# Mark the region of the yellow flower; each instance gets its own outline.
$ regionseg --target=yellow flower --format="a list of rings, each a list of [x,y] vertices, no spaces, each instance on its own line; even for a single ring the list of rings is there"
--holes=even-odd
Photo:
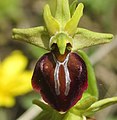
[[[32,89],[31,85],[31,81],[32,71],[25,70],[26,67],[28,62],[27,58],[19,51],[15,51],[11,53],[7,58],[2,61],[4,62],[0,62],[0,106],[11,107],[15,104],[15,96],[23,95],[24,94],[31,91]]]

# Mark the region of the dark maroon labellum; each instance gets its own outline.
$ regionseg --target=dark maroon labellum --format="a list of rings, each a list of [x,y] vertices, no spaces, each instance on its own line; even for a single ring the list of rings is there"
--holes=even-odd
[[[54,108],[58,111],[66,111],[70,108],[77,103],[77,101],[81,98],[84,91],[87,87],[87,71],[85,63],[83,60],[77,53],[71,52],[66,55],[64,60],[62,61],[60,61],[58,60],[53,52],[51,52],[42,56],[39,60],[36,65],[32,79],[32,85],[33,87],[36,91],[40,92],[44,100],[48,103]]]

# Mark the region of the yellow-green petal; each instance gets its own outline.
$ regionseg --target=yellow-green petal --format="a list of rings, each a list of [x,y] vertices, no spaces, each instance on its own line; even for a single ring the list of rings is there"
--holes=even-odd
[[[53,35],[57,32],[60,31],[60,27],[59,23],[51,14],[50,8],[49,5],[45,5],[44,10],[44,15],[43,13],[45,23],[49,33],[51,34],[49,35]]]
[[[77,24],[78,26],[79,21],[83,14],[83,10],[84,6],[81,2],[77,7],[72,17],[66,24],[64,30],[65,31],[70,35],[73,36],[75,33],[77,29]]]

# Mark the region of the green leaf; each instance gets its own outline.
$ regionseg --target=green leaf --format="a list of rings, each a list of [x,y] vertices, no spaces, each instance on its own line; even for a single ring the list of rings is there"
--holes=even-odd
[[[88,76],[88,88],[85,93],[89,93],[90,95],[95,97],[98,98],[98,92],[96,80],[95,76],[94,71],[88,57],[85,52],[84,52],[80,50],[79,49],[78,53],[82,58],[86,64],[87,68]]]
[[[41,26],[41,27],[30,28],[26,29],[13,29],[12,34],[13,34],[12,37],[14,39],[27,42],[36,46],[43,48],[47,50],[49,50],[49,39],[50,39],[48,34],[47,33],[46,29],[45,28]]]
[[[0,0],[0,21],[2,24],[2,20],[9,22],[8,21],[8,20],[12,20],[13,23],[14,21],[17,22],[23,19],[24,19],[24,17],[23,8],[21,7],[22,1],[18,0],[2,0],[4,1]]]
[[[77,24],[78,26],[79,21],[83,14],[83,10],[84,6],[81,2],[77,7],[72,17],[66,24],[64,30],[65,31],[70,35],[73,36],[75,33],[77,29]]]
[[[43,14],[45,23],[49,33],[51,34],[49,35],[54,35],[55,33],[60,31],[60,25],[58,21],[53,17],[50,10],[49,5],[45,5],[44,9],[44,13]]]
[[[61,26],[61,31],[63,29],[66,23],[70,18],[70,15],[69,4],[68,0],[55,0],[57,4],[55,18],[57,19]]]
[[[98,111],[111,105],[116,104],[117,104],[117,97],[111,97],[113,98],[108,98],[98,101],[94,103],[85,111],[85,115],[90,115],[90,113],[93,114]]]
[[[108,34],[93,32],[82,28],[78,28],[76,33],[74,37],[73,44],[73,50],[77,50],[88,47],[95,45],[100,44],[111,42],[111,41],[113,37],[113,35],[112,34]]]

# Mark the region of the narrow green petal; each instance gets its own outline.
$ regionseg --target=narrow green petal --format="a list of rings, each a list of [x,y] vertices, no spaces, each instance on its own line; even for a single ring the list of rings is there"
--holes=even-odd
[[[93,32],[82,28],[78,28],[76,33],[74,37],[73,44],[73,50],[77,50],[88,47],[95,45],[100,44],[111,42],[111,41],[113,37],[113,35],[112,34],[108,34]]]
[[[12,33],[13,32],[12,38],[17,40],[24,41],[39,47],[49,50],[49,35],[48,35],[46,30],[42,25],[41,27],[37,27],[24,29],[13,29]]]
[[[61,26],[61,29],[64,28],[64,27],[66,23],[70,18],[70,15],[69,4],[68,0],[55,0],[57,4],[55,18],[57,19]]]
[[[84,92],[89,94],[90,94],[90,95],[95,97],[98,98],[98,90],[96,80],[94,71],[88,57],[85,52],[84,52],[80,50],[79,49],[78,53],[82,58],[86,64],[87,68],[88,76],[88,89]]]
[[[71,19],[67,22],[65,26],[64,31],[66,31],[68,34],[73,36],[75,33],[77,29],[77,24],[78,26],[79,21],[83,14],[83,10],[84,6],[81,2],[77,7]]]
[[[108,98],[98,101],[94,103],[86,110],[85,114],[88,115],[93,114],[98,111],[111,105],[116,104],[117,104],[117,97],[111,97],[113,98]]]
[[[43,12],[44,18],[44,20],[49,33],[52,35],[53,35],[57,32],[60,31],[60,26],[57,20],[51,15],[51,11],[50,10],[49,5],[45,5],[44,10],[44,14]]]

